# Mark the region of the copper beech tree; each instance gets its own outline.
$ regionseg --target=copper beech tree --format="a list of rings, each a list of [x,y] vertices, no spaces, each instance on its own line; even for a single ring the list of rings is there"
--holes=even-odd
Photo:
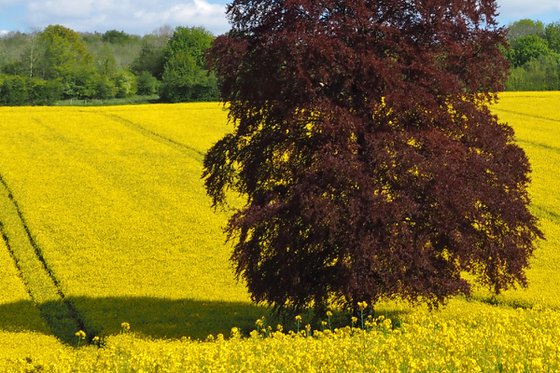
[[[215,206],[227,204],[226,197],[232,190],[246,197],[246,203],[231,216],[227,229],[234,246],[232,257],[238,278],[245,280],[254,301],[294,310],[337,302],[354,308],[359,301],[374,302],[391,296],[438,305],[454,294],[470,294],[472,281],[477,281],[497,292],[526,282],[525,272],[537,238],[542,236],[535,217],[528,211],[529,161],[521,148],[515,144],[513,130],[488,111],[506,77],[507,65],[499,49],[505,44],[504,30],[497,25],[495,0],[235,0],[227,8],[232,30],[217,38],[209,54],[209,63],[216,73],[234,130],[214,145],[205,156],[203,179]]]

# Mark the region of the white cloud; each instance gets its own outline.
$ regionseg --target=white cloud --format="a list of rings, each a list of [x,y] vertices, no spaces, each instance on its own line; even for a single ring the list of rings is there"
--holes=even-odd
[[[216,34],[226,32],[229,28],[225,15],[225,4],[231,0],[89,0],[0,0],[0,10],[6,19],[2,27],[18,29],[24,31],[30,29],[40,29],[50,24],[61,24],[79,31],[97,31],[101,32],[111,29],[123,30],[130,33],[142,34],[150,32],[164,25],[177,26],[204,26]],[[497,0],[500,14],[498,20],[505,24],[524,18],[540,19],[546,22],[560,21],[560,0]],[[16,8],[21,10],[15,18],[10,11]]]
[[[136,1],[130,0],[52,0],[42,1],[30,0],[27,5],[27,17],[30,24],[36,27],[44,27],[50,24],[59,23],[78,31],[98,31],[102,32],[109,29],[116,29],[128,32],[141,34],[150,32],[164,25],[179,26],[203,26],[215,33],[223,33],[229,28],[225,16],[225,6],[215,0],[191,0],[183,1],[175,0],[155,1],[141,0]]]
[[[223,5],[213,4],[203,0],[193,0],[185,3],[176,4],[164,9],[139,10],[133,13],[134,18],[140,23],[164,25],[163,24],[183,25],[204,26],[211,29],[225,29],[227,25],[225,21],[225,8]]]
[[[10,32],[7,30],[0,30],[0,37],[8,34]]]
[[[92,13],[92,1],[85,1],[60,0],[56,1],[45,1],[41,2],[37,1],[33,1],[27,6],[30,13],[40,19],[40,17],[45,17],[54,16],[62,18],[74,18],[87,16]]]
[[[525,18],[531,18],[536,19],[545,18],[545,20],[554,21],[560,21],[560,0],[534,0],[530,2],[526,0],[498,0],[498,10],[500,14],[499,18],[510,22],[513,21]]]

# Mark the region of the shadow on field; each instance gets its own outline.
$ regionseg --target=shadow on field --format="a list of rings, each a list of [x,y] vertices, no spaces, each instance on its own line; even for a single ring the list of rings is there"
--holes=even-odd
[[[204,339],[210,334],[222,333],[229,337],[232,326],[239,327],[245,334],[253,329],[255,320],[263,316],[269,317],[269,313],[266,308],[252,305],[248,303],[202,301],[189,299],[175,300],[144,297],[112,297],[108,298],[66,297],[72,303],[84,318],[87,330],[94,330],[101,336],[117,334],[122,330],[121,323],[126,322],[130,324],[131,331],[151,338],[176,338],[189,337],[193,339]],[[0,305],[0,330],[11,331],[34,331],[48,334],[47,330],[36,318],[23,316],[30,313],[29,309],[34,307],[31,301],[21,301],[15,303]],[[41,308],[50,308],[50,304],[42,304]],[[61,330],[53,333],[60,337]],[[65,334],[72,333],[76,331],[65,331]]]
[[[39,311],[32,301],[20,301],[15,303],[3,304],[0,305],[0,331],[17,332],[33,331],[41,333],[50,334],[45,322],[44,322],[39,315]]]
[[[495,306],[506,307],[516,309],[531,309],[534,305],[528,300],[517,298],[507,297],[507,298],[502,295],[474,295],[470,298],[472,300],[484,303],[490,305]]]

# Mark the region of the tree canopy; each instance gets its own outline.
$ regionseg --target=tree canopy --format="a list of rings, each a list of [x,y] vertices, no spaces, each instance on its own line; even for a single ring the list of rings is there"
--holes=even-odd
[[[227,8],[232,30],[216,39],[210,52],[210,63],[217,73],[223,100],[228,104],[233,131],[213,146],[205,156],[203,178],[215,206],[225,205],[229,189],[246,197],[246,203],[231,216],[227,229],[234,246],[232,257],[238,277],[246,282],[253,299],[283,309],[320,308],[333,301],[353,307],[360,301],[376,302],[388,296],[439,304],[453,294],[470,294],[472,282],[463,276],[464,271],[496,292],[527,282],[524,273],[534,248],[533,240],[541,234],[528,207],[529,163],[522,149],[515,144],[513,130],[493,116],[488,108],[503,85],[508,67],[500,48],[506,43],[505,30],[496,25],[496,2],[489,0],[382,1],[234,0]]]
[[[516,39],[511,43],[512,48],[510,60],[512,61],[514,67],[519,67],[524,65],[529,61],[537,59],[542,56],[550,55],[553,52],[549,49],[547,41],[535,34],[532,34],[523,36]]]
[[[164,100],[172,102],[209,100],[209,101],[217,99],[217,87],[215,78],[213,73],[209,73],[206,68],[205,55],[213,42],[214,36],[202,27],[194,27],[188,28],[182,27],[178,27],[169,41],[164,52],[164,69],[162,79],[162,84],[161,95]]]
[[[512,41],[520,37],[531,35],[543,36],[545,33],[545,26],[543,22],[529,19],[522,19],[517,21],[516,21],[509,25],[507,34],[508,40]]]
[[[38,75],[44,78],[57,78],[68,79],[83,72],[90,73],[95,70],[93,63],[93,57],[87,50],[85,43],[79,34],[72,30],[60,25],[50,25],[39,34],[41,49],[38,59],[39,63],[38,70]]]

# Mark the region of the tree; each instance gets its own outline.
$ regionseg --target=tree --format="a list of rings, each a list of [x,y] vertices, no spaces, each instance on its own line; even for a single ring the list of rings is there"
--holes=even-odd
[[[543,37],[545,34],[545,27],[542,21],[536,21],[529,19],[523,19],[518,21],[514,22],[508,26],[507,38],[511,41],[514,41],[515,39],[529,35],[535,35]]]
[[[0,105],[8,105],[12,106],[21,105],[50,105],[60,98],[62,93],[62,88],[58,81],[47,81],[37,78],[31,78],[24,76],[11,75],[5,76],[0,75]]]
[[[203,28],[197,27],[188,28],[182,27],[178,27],[166,47],[164,54],[164,69],[160,95],[162,100],[171,102],[192,101],[208,101],[217,99],[218,95],[217,83],[214,74],[208,72],[206,68],[205,57],[206,52],[210,47],[214,38],[212,34]]]
[[[147,71],[144,71],[137,76],[137,90],[139,95],[153,95],[157,93],[159,83],[157,79]]]
[[[123,31],[113,30],[108,30],[110,31],[106,31],[102,36],[101,39],[105,42],[113,44],[125,44],[131,39],[136,38],[133,36],[128,34]]]
[[[19,76],[9,76],[7,77],[3,77],[0,83],[0,103],[4,105],[17,106],[23,105],[27,104],[29,100],[29,96],[27,80],[25,77]]]
[[[115,78],[116,92],[116,97],[121,98],[125,98],[133,95],[137,93],[137,80],[135,75],[131,71],[122,70],[117,74]]]
[[[149,73],[157,78],[161,78],[163,74],[164,64],[164,52],[165,44],[159,45],[158,40],[154,37],[145,37],[143,41],[141,49],[137,58],[132,63],[131,69],[138,75],[145,71]]]
[[[554,22],[556,23],[551,23],[546,26],[545,31],[546,39],[548,43],[548,47],[555,52],[560,54],[560,22]]]
[[[38,76],[47,80],[60,80],[65,87],[64,93],[66,97],[73,97],[84,98],[91,97],[95,91],[94,86],[98,77],[92,55],[87,50],[85,44],[78,33],[63,26],[57,25],[52,25],[45,28],[39,36],[39,43],[41,50],[37,52],[38,59],[36,71]]]
[[[138,75],[145,71],[146,71],[158,79],[162,78],[164,66],[164,52],[168,42],[174,33],[173,29],[169,26],[163,26],[152,33],[144,36],[142,40],[142,45],[139,54],[132,64],[131,69]]]
[[[547,54],[539,57],[528,62],[522,66],[511,69],[509,77],[506,84],[507,90],[520,91],[532,91],[555,90],[560,90],[560,57],[552,54]]]
[[[496,25],[494,0],[376,1],[234,0],[226,10],[233,27],[228,33],[217,38],[209,54],[211,67],[216,70],[223,100],[227,103],[233,131],[215,144],[205,156],[203,177],[214,206],[226,206],[228,190],[246,196],[246,203],[231,216],[226,230],[234,244],[232,256],[238,278],[245,280],[254,302],[265,302],[281,310],[313,306],[321,310],[331,300],[354,308],[359,301],[377,302],[382,298],[395,296],[414,301],[423,300],[435,306],[455,294],[470,294],[472,283],[462,273],[467,272],[497,293],[517,284],[526,285],[525,271],[534,248],[533,239],[542,236],[528,207],[529,162],[521,148],[515,144],[513,130],[493,116],[488,107],[503,87],[507,66],[499,47],[505,43],[505,31]]]
[[[532,34],[515,39],[511,44],[510,61],[514,67],[522,66],[528,62],[543,56],[549,55],[553,53],[549,48],[547,42],[539,36]]]

